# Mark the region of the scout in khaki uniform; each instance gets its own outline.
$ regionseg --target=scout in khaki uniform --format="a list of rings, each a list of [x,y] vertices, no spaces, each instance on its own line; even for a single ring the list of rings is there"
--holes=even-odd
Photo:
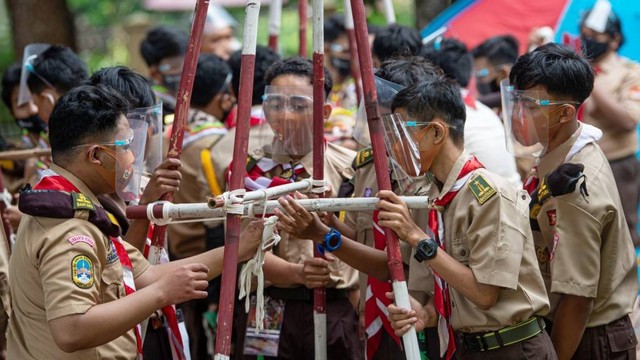
[[[429,228],[421,228],[415,224],[405,204],[392,191],[381,191],[378,218],[379,224],[395,231],[402,240],[412,245],[416,250],[410,272],[410,288],[434,292],[426,305],[412,299],[412,310],[400,309],[394,305],[389,306],[389,319],[397,335],[402,335],[413,325],[417,330],[438,325],[442,356],[469,359],[473,358],[504,359],[555,359],[551,341],[544,330],[544,323],[539,316],[546,314],[549,306],[542,277],[537,266],[532,237],[527,218],[529,197],[506,180],[485,170],[475,158],[467,154],[462,146],[465,108],[457,86],[449,80],[441,78],[418,84],[400,91],[393,100],[392,110],[397,113],[383,117],[387,135],[386,142],[392,144],[391,156],[413,177],[430,171],[434,178],[431,187],[433,208],[429,215]],[[389,279],[385,253],[342,238],[342,245],[332,253],[358,269],[382,279]],[[280,223],[285,230],[293,226],[327,228],[297,206],[284,204],[291,207]],[[413,273],[428,267],[436,274],[425,277]],[[401,153],[409,148],[415,151]]]
[[[162,306],[206,296],[206,280],[221,273],[223,249],[180,261],[151,267],[139,251],[121,239],[118,221],[102,207],[97,196],[114,192],[121,196],[130,195],[127,189],[139,174],[133,165],[137,155],[132,152],[142,148],[136,141],[145,141],[146,130],[137,131],[124,116],[129,106],[127,101],[112,88],[86,85],[71,90],[59,100],[49,123],[53,165],[33,190],[26,189],[21,195],[20,209],[25,213],[9,268],[9,278],[14,306],[9,323],[8,344],[8,358],[16,359],[133,359],[142,352],[139,323]],[[261,236],[258,223],[243,235],[240,259],[247,259],[255,249]]]
[[[313,288],[323,286],[327,287],[327,357],[333,359],[361,359],[363,351],[357,333],[357,314],[349,298],[353,289],[357,289],[357,272],[341,261],[329,261],[313,257],[313,242],[300,239],[286,233],[280,233],[282,240],[273,250],[274,256],[268,256],[264,265],[265,278],[274,285],[264,290],[271,298],[284,301],[284,317],[279,340],[278,359],[299,359],[312,358],[314,353],[313,318]],[[296,57],[277,62],[271,66],[266,76],[267,86],[263,105],[265,117],[275,134],[268,143],[252,152],[248,159],[245,186],[249,191],[292,182],[311,177],[313,173],[312,150],[313,67],[310,60]],[[325,149],[324,178],[330,187],[330,196],[335,196],[341,183],[352,176],[351,164],[355,155],[353,151],[328,143]],[[330,92],[332,82],[325,69],[325,96]],[[325,103],[325,118],[331,113],[331,106]]]
[[[624,359],[635,358],[636,339],[629,318],[638,291],[637,268],[633,247],[611,170],[605,156],[596,143],[603,134],[598,128],[576,121],[579,106],[588,97],[593,85],[594,74],[589,62],[567,47],[555,44],[547,44],[521,57],[514,66],[510,75],[510,84],[505,81],[502,85],[505,121],[511,130],[511,148],[524,154],[531,153],[537,154],[538,160],[530,178],[525,181],[525,187],[531,194],[531,224],[536,242],[536,251],[551,303],[551,310],[546,318],[553,324],[550,333],[559,358]]]
[[[586,55],[591,61],[596,73],[593,90],[589,98],[585,100],[582,112],[578,114],[579,119],[602,130],[603,135],[598,143],[610,164],[620,196],[623,211],[635,246],[640,246],[640,238],[637,231],[638,221],[638,202],[640,198],[640,184],[638,180],[640,173],[640,163],[636,157],[638,146],[637,124],[640,119],[640,65],[617,54],[617,51],[624,41],[619,18],[611,10],[611,5],[606,1],[600,1],[581,21],[581,39]]]

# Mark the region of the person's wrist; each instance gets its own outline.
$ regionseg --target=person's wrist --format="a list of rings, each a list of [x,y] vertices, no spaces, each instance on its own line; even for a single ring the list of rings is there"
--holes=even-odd
[[[331,231],[331,227],[328,226],[323,223],[320,226],[319,231],[316,232],[317,236],[316,235],[313,239],[314,243],[319,244],[323,244],[325,236]]]

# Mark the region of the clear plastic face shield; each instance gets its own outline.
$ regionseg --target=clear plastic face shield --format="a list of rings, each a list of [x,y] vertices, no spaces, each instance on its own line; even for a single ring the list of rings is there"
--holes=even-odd
[[[406,87],[386,80],[379,77],[375,76],[375,81],[378,99],[378,106],[381,117],[391,113],[390,109],[393,99],[397,93]],[[356,123],[353,132],[354,139],[363,146],[370,146],[371,144],[366,112],[364,106],[364,101],[361,101],[356,117]]]
[[[147,174],[151,174],[162,161],[162,102],[150,107],[132,109],[126,114],[128,121],[143,121],[147,123],[146,141],[144,151],[144,170]]]
[[[270,140],[271,152],[275,159],[282,156],[286,157],[297,158],[303,157],[312,151],[313,135],[312,127],[313,121],[313,87],[291,87],[267,86],[263,98],[263,114],[274,135]]]
[[[116,137],[116,141],[107,145],[112,145],[115,149],[114,153],[115,163],[115,186],[116,192],[121,199],[127,202],[137,201],[141,192],[141,176],[144,165],[144,155],[148,129],[149,125],[147,121],[136,119],[128,119],[130,128],[129,131],[120,131]]]
[[[30,74],[37,77],[45,84],[50,87],[54,88],[47,79],[44,78],[35,71],[33,65],[38,56],[48,49],[51,45],[49,44],[37,43],[33,44],[30,44],[25,47],[22,64],[18,98],[18,106],[34,100],[28,86],[27,81]]]
[[[421,168],[419,140],[425,135],[421,132],[428,123],[417,123],[413,121],[406,120],[402,114],[398,113],[387,114],[382,116],[382,122],[384,126],[385,145],[387,153],[389,157],[392,174],[392,180],[396,181],[401,191],[408,191],[412,189],[415,182],[415,178],[421,175],[423,172]]]
[[[560,123],[550,123],[550,116],[557,105],[580,105],[574,101],[555,101],[550,99],[550,95],[546,91],[538,90],[516,90],[506,79],[501,82],[501,91],[503,114],[503,119],[507,136],[507,149],[517,157],[539,157],[545,153],[549,140],[549,130]]]

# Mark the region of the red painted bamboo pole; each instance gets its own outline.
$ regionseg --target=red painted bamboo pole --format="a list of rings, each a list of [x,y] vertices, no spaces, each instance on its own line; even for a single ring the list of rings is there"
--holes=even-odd
[[[345,29],[348,37],[349,50],[350,56],[350,68],[352,76],[353,77],[356,89],[357,100],[358,106],[362,98],[362,84],[361,80],[356,37],[354,29],[353,17],[352,13],[350,0],[344,0]]]
[[[169,141],[169,148],[167,157],[179,159],[181,154],[184,134],[184,125],[186,122],[190,105],[191,94],[202,40],[207,11],[209,7],[209,0],[198,0],[194,12],[195,16],[191,29],[188,45],[182,70],[180,83],[176,98],[176,102],[175,115],[172,130]],[[151,244],[160,248],[164,247],[166,239],[166,226],[155,226],[151,240]],[[164,194],[160,200],[173,201],[173,193],[169,192]]]
[[[282,0],[271,0],[269,11],[269,36],[268,45],[273,51],[278,52],[278,41],[281,28],[281,20],[282,4]]]
[[[299,0],[298,8],[299,16],[299,50],[298,54],[300,57],[307,58],[307,16],[308,0]]]
[[[244,189],[244,181],[250,123],[257,36],[258,20],[260,8],[260,2],[255,0],[248,0],[246,6],[243,46],[241,58],[241,64],[240,83],[238,101],[238,114],[231,171],[230,190]],[[216,354],[213,360],[228,360],[230,355],[235,291],[236,287],[238,250],[240,236],[241,218],[242,214],[227,213],[227,228],[225,232],[225,243],[219,313],[215,349]]]
[[[380,116],[371,55],[367,27],[364,4],[362,0],[351,0],[354,24],[357,42],[361,74],[362,78],[365,106],[374,155],[374,162],[377,181],[379,190],[392,190],[389,174],[388,161],[384,141],[384,129]],[[396,305],[410,309],[409,295],[404,275],[402,259],[397,234],[387,228],[383,228],[385,233],[387,248],[389,269],[393,287]],[[415,328],[413,326],[410,331],[403,335],[403,341],[407,359],[419,360],[420,356]]]
[[[324,110],[325,96],[324,87],[325,83],[324,70],[324,18],[323,13],[324,9],[323,0],[313,0],[313,179],[317,181],[324,181],[324,155],[325,151],[324,134]],[[315,346],[315,360],[327,360],[326,290],[324,287],[314,288],[314,324]],[[318,251],[314,246],[314,257],[323,257]],[[324,193],[317,193],[318,196],[323,197]]]

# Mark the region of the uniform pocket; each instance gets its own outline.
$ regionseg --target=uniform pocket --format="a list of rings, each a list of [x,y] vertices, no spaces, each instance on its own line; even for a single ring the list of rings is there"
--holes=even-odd
[[[612,353],[625,351],[636,347],[637,341],[631,322],[628,316],[625,316],[624,318],[617,320],[610,324],[606,325],[606,331],[610,347]]]
[[[123,276],[122,267],[119,262],[114,262],[114,263],[107,265],[104,269],[101,275],[101,295],[103,302],[106,302],[115,300],[125,296],[123,282]]]
[[[466,235],[461,234],[459,235],[454,235],[451,244],[451,249],[447,252],[459,262],[465,265],[469,265],[469,260],[470,252],[468,240]]]

